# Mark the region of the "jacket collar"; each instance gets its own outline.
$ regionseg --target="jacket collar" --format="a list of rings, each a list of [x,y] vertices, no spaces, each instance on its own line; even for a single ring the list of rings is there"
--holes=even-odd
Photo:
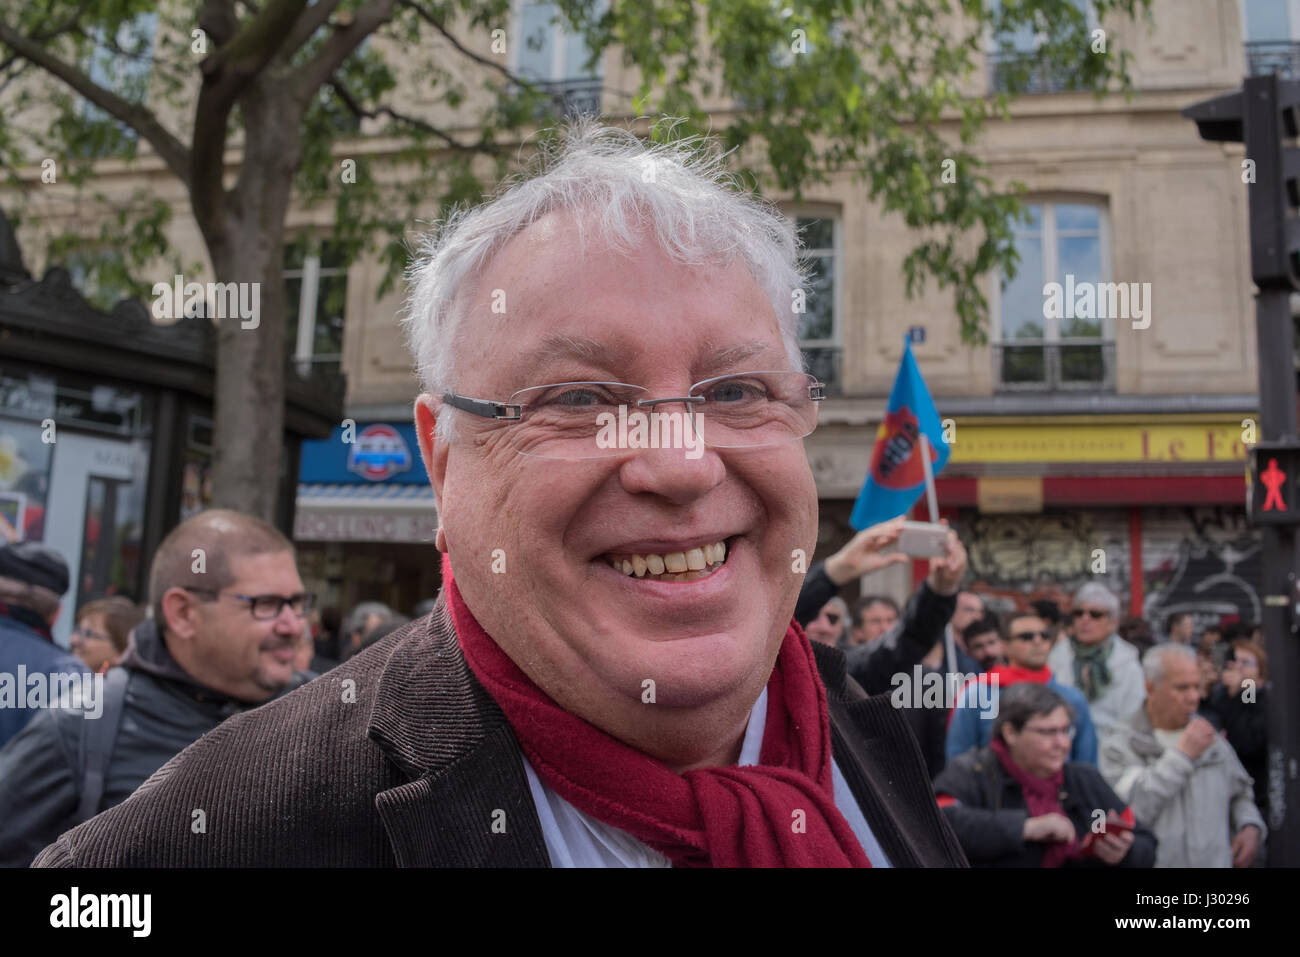
[[[430,614],[413,624],[405,639],[398,641],[380,676],[366,734],[411,781],[376,795],[376,805],[400,866],[549,866],[549,860],[522,764],[522,755],[503,712],[468,669],[442,594]]]
[[[1130,730],[1130,745],[1137,756],[1152,761],[1158,759],[1165,752],[1165,747],[1156,737],[1144,703],[1133,715],[1128,723]],[[1200,757],[1194,760],[1192,764],[1198,766],[1217,763],[1222,753],[1219,745],[1223,738],[1216,738]]]
[[[375,802],[400,866],[443,866],[548,867],[549,857],[524,769],[521,751],[503,712],[474,676],[465,661],[443,594],[427,617],[414,623],[396,644],[380,675],[367,729],[368,736],[410,780],[378,794]],[[836,649],[813,642],[814,657],[828,694],[836,759],[882,847],[896,866],[920,863],[916,851],[898,836],[905,832],[888,796],[864,769],[869,763],[859,751],[877,737],[882,747],[895,747],[899,720],[887,698],[849,700],[845,654]],[[933,803],[932,792],[922,798]]]

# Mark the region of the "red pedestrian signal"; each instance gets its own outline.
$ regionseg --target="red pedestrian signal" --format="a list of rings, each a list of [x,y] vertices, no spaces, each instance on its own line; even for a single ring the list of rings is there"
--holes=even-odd
[[[1270,524],[1300,524],[1300,497],[1297,493],[1297,478],[1300,474],[1300,446],[1278,442],[1262,442],[1250,448],[1250,482],[1248,494],[1248,510],[1252,522]]]

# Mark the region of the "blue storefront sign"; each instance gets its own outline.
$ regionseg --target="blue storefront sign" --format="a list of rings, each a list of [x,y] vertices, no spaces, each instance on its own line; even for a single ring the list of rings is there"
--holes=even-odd
[[[329,439],[303,441],[299,481],[304,484],[427,485],[429,481],[419,454],[414,425],[410,423],[359,423],[350,431],[342,427],[336,428]]]

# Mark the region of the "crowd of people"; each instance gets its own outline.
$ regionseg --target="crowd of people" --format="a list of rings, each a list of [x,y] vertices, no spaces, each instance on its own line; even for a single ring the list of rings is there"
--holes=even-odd
[[[1146,621],[1121,618],[1118,598],[1100,583],[1078,588],[1067,611],[1044,599],[997,616],[977,593],[962,588],[967,556],[956,534],[903,608],[884,594],[866,594],[850,606],[836,593],[847,581],[907,558],[891,548],[902,527],[898,520],[868,530],[808,574],[795,613],[811,641],[844,650],[849,673],[870,695],[894,693],[918,676],[957,692],[940,700],[899,697],[900,705],[920,747],[942,808],[972,864],[979,866],[1248,866],[1261,863],[1268,793],[1265,786],[1267,661],[1257,626],[1238,622],[1196,630],[1191,614],[1173,614],[1158,643]],[[411,620],[380,601],[363,601],[344,615],[336,608],[315,609],[300,583],[290,542],[267,523],[235,512],[208,511],[182,524],[163,541],[151,566],[149,603],[141,607],[121,596],[89,601],[78,612],[67,655],[50,638],[69,573],[58,554],[34,542],[0,547],[0,673],[112,674],[95,706],[108,721],[82,721],[93,702],[64,702],[57,708],[0,707],[0,865],[23,866],[67,829],[122,801],[167,760],[232,715],[280,696],[373,644]],[[190,556],[202,546],[207,566],[196,572]]]
[[[935,794],[974,866],[1261,866],[1266,833],[1267,660],[1259,626],[1243,622],[1197,626],[1189,612],[1169,614],[1158,641],[1149,621],[1121,615],[1119,598],[1099,582],[1077,588],[1066,610],[1050,599],[1033,601],[997,614],[978,593],[962,588],[967,556],[956,534],[950,530],[947,555],[931,561],[929,574],[901,609],[889,596],[866,593],[850,607],[837,592],[850,581],[906,558],[896,550],[901,518],[866,530],[808,574],[795,614],[812,641],[844,651],[851,675],[870,695],[894,692],[896,705],[905,711],[935,785]],[[917,681],[956,692],[942,697],[907,694]]]
[[[78,610],[67,655],[54,643],[51,632],[70,581],[67,565],[54,550],[34,542],[0,545],[0,675],[13,677],[8,701],[0,678],[0,866],[24,866],[67,829],[125,800],[165,762],[229,717],[280,696],[331,669],[411,620],[379,601],[361,602],[344,617],[337,608],[315,609],[298,576],[292,544],[267,522],[235,512],[211,509],[181,524],[164,539],[153,558],[146,606],[120,596],[89,601]],[[24,700],[27,683],[18,676],[51,676],[45,686],[63,684],[65,700]],[[103,676],[99,689],[75,679],[86,675]],[[201,566],[192,556],[202,548]]]

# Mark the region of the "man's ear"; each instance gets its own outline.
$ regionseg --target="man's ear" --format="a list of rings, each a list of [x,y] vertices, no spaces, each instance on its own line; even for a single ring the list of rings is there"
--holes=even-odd
[[[422,460],[436,497],[439,515],[439,522],[435,546],[442,552],[447,552],[446,536],[443,521],[443,511],[446,505],[444,490],[449,447],[435,434],[438,414],[449,414],[442,401],[426,393],[417,397],[414,408],[415,426]]]
[[[198,603],[192,594],[179,587],[173,587],[164,593],[162,601],[164,620],[158,624],[170,635],[186,641],[193,638],[197,630],[197,613]]]

